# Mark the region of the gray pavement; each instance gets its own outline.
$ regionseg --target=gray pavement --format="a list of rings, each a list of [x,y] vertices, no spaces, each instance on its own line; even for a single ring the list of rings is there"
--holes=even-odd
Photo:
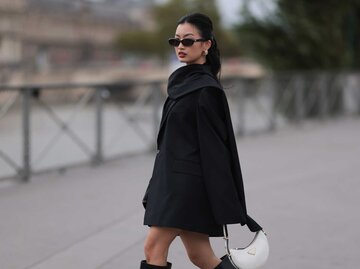
[[[360,234],[359,230],[360,216],[358,207],[360,200],[360,118],[327,121],[323,123],[307,123],[300,127],[287,127],[274,133],[242,138],[237,141],[245,182],[245,186],[249,213],[264,226],[269,235],[271,251],[269,262],[264,268],[289,269],[307,268],[326,269],[332,268],[353,269],[358,268],[360,260],[359,250]],[[70,170],[64,174],[46,174],[35,176],[30,184],[21,184],[5,182],[0,182],[0,269],[139,269],[139,261],[143,258],[142,247],[147,228],[142,225],[143,210],[141,204],[141,199],[151,173],[154,158],[152,154],[119,159],[96,168],[84,167]],[[185,250],[177,238],[171,248],[169,260],[173,262],[173,269],[196,268],[187,261]],[[230,226],[233,246],[245,246],[252,237],[246,228],[241,229],[239,225]],[[218,256],[224,253],[222,238],[213,238],[212,243]]]

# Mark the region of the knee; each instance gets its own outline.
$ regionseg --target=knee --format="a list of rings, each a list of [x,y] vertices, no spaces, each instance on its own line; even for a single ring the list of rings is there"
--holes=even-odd
[[[192,252],[188,252],[188,256],[190,261],[196,266],[200,268],[216,268],[217,266],[221,261],[221,260],[217,258],[214,254],[210,254],[199,251],[200,252],[194,251]]]
[[[200,253],[194,252],[190,252],[192,253],[188,253],[188,256],[191,262],[196,266],[200,268],[206,268],[206,267],[208,263],[206,257],[203,257]]]
[[[154,251],[155,249],[155,242],[151,240],[146,240],[144,246],[144,251],[145,257],[147,261],[151,260],[155,255],[156,252]]]
[[[161,246],[156,240],[147,239],[145,242],[144,247],[144,251],[145,257],[148,262],[157,262],[161,261],[166,260],[166,249]]]
[[[178,231],[174,229],[165,228],[151,227],[147,236],[145,240],[144,249],[145,256],[148,263],[157,264],[162,264],[166,265],[166,261],[169,247],[172,241],[174,240],[178,233]]]

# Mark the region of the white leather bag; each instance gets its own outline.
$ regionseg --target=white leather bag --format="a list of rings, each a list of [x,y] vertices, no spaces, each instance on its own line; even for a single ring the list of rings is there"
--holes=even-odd
[[[226,225],[223,226],[225,245],[226,252],[231,262],[235,268],[242,269],[255,269],[259,268],[265,264],[268,258],[269,254],[269,245],[266,233],[262,230],[256,232],[253,240],[247,247],[243,248],[229,248],[229,239]]]

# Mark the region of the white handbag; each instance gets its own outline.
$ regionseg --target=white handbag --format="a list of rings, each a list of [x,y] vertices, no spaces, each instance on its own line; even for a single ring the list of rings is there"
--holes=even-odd
[[[269,254],[269,245],[266,233],[262,230],[257,231],[253,240],[247,247],[243,248],[229,248],[229,239],[228,235],[227,226],[223,224],[223,228],[225,244],[226,254],[228,255],[229,259],[235,268],[242,269],[255,269],[259,268],[265,264],[268,258]]]

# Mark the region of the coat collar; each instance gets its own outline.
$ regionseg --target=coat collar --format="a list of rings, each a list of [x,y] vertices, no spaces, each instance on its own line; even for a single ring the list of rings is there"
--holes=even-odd
[[[174,71],[170,76],[168,82],[168,89],[167,87],[168,94],[171,99],[177,99],[189,93],[202,88],[207,87],[211,87],[222,88],[216,77],[212,74],[210,70],[210,66],[201,64],[193,64],[181,67]]]

